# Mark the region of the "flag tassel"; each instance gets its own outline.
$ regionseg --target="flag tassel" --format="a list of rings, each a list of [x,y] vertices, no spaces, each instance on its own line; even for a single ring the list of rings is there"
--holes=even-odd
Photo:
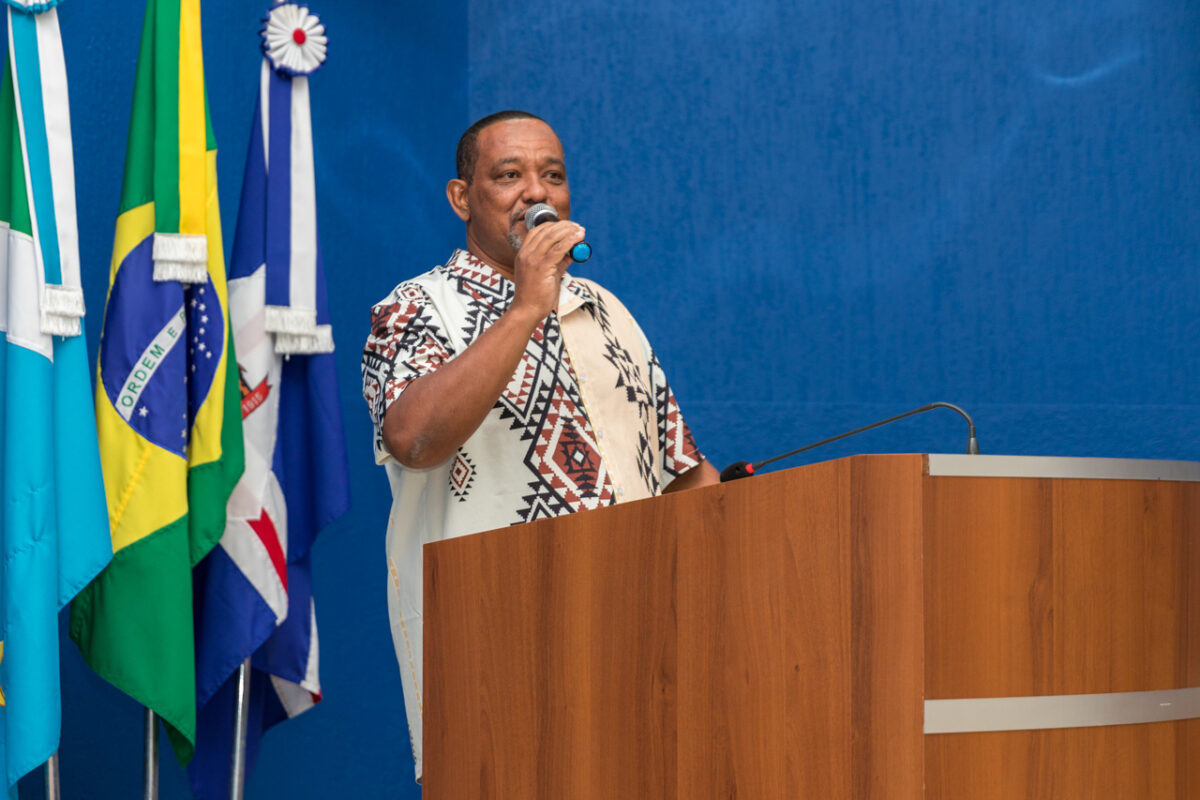
[[[298,308],[289,306],[267,305],[265,309],[265,328],[268,332],[277,333],[312,334],[317,324],[317,313],[315,308],[311,309]]]
[[[84,297],[81,288],[67,285],[45,284],[42,292],[40,329],[43,334],[54,336],[75,336],[81,333],[81,319],[85,314]]]
[[[154,262],[154,281],[177,281],[185,283],[205,283],[208,279],[207,262],[208,258],[206,237],[202,235],[182,234],[156,232],[154,236],[152,257]]]
[[[274,352],[285,355],[303,355],[334,352],[334,343],[331,325],[318,325],[309,333],[298,334],[286,333],[276,333],[275,338]]]

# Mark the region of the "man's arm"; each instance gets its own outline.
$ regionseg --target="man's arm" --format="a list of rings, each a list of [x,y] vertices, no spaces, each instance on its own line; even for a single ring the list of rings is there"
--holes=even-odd
[[[386,411],[383,426],[383,440],[388,452],[405,466],[422,470],[445,461],[481,424],[511,378],[534,331],[556,305],[562,275],[569,262],[566,253],[582,236],[580,226],[565,221],[539,226],[529,233],[514,265],[515,298],[507,311],[462,353],[436,370],[413,381]]]
[[[697,466],[678,476],[663,489],[664,494],[720,483],[719,473],[707,460],[703,460]]]

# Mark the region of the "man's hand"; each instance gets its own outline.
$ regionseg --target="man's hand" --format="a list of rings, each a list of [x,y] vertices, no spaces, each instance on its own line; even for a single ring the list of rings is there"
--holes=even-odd
[[[436,371],[413,381],[386,413],[383,426],[384,445],[401,464],[411,468],[429,468],[445,460],[474,433],[498,399],[518,365],[533,332],[557,305],[562,275],[570,262],[569,249],[584,238],[584,229],[574,222],[562,221],[540,225],[527,234],[514,263],[514,299],[508,310],[462,353]]]
[[[542,224],[527,233],[514,261],[514,276],[515,292],[512,310],[519,315],[532,314],[537,321],[543,320],[556,306],[562,277],[570,263],[569,252],[574,245],[583,240],[585,233],[584,229],[575,222],[564,220],[556,222]]]

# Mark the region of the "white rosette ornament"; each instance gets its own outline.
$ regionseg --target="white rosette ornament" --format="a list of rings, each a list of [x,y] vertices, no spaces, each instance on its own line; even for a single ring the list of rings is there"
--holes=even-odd
[[[262,162],[266,172],[264,206],[264,330],[274,337],[274,353],[285,355],[333,352],[334,346],[326,309],[317,307],[325,286],[317,237],[316,190],[308,77],[325,62],[328,42],[324,25],[307,7],[291,2],[278,2],[269,9],[261,33],[264,58],[261,66],[259,103],[256,112],[262,137]]]
[[[264,21],[264,26],[261,32],[263,52],[276,71],[293,76],[303,76],[311,74],[325,62],[327,47],[327,40],[324,27],[319,18],[306,7],[292,2],[282,2],[272,7]]]

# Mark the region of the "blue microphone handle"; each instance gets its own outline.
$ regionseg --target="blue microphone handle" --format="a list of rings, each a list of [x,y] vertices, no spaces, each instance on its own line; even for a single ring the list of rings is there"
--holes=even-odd
[[[570,252],[570,256],[574,262],[579,263],[585,262],[592,256],[592,249],[590,244],[585,241],[580,241],[571,248]]]

